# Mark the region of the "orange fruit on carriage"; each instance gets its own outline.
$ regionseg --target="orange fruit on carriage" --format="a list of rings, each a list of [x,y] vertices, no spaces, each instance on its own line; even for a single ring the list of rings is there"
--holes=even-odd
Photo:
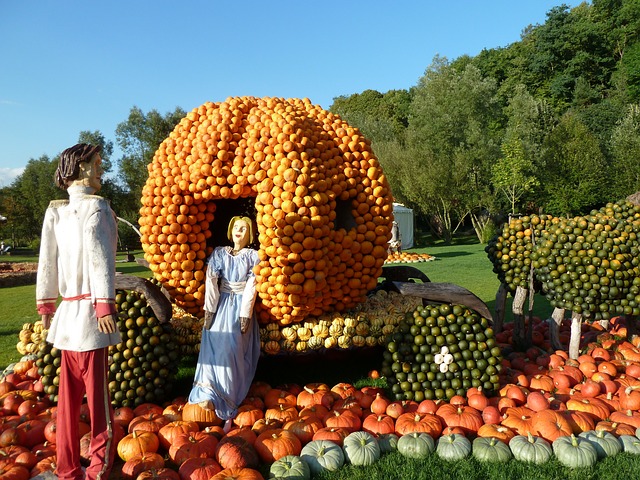
[[[367,139],[339,117],[304,99],[232,97],[220,103],[207,102],[187,114],[158,148],[148,169],[149,176],[142,193],[139,221],[145,258],[154,274],[181,307],[193,314],[202,314],[205,260],[214,247],[225,243],[226,222],[234,214],[255,217],[260,262],[255,271],[258,288],[257,312],[261,323],[275,322],[284,325],[303,321],[306,317],[350,308],[364,301],[367,292],[375,287],[387,255],[386,244],[390,238],[392,215],[392,198],[387,180]],[[193,264],[175,258],[174,246],[183,254],[196,253]],[[168,259],[158,253],[171,251]]]

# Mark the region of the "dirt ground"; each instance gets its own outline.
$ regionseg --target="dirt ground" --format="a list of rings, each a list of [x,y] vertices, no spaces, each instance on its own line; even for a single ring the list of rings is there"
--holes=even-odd
[[[4,262],[3,262],[0,262],[0,287],[11,287],[32,284],[36,282],[37,263]]]

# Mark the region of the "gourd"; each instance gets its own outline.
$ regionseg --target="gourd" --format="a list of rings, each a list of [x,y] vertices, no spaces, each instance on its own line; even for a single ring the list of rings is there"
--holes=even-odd
[[[533,435],[530,433],[525,436],[521,435],[514,436],[509,442],[509,447],[515,459],[519,461],[527,463],[540,464],[546,463],[551,457],[553,453],[551,445],[544,439]]]
[[[592,443],[596,450],[599,459],[602,459],[608,456],[614,456],[622,451],[622,443],[616,436],[604,430],[599,430],[597,431],[589,431],[581,432],[578,436],[586,439]]]
[[[382,454],[391,452],[397,450],[397,446],[399,438],[396,434],[392,433],[387,434],[382,434],[377,436],[378,443]]]
[[[364,431],[357,431],[349,434],[343,441],[343,450],[346,461],[354,465],[363,466],[367,466],[371,465],[377,461],[381,454],[380,448],[375,437],[369,433]]]
[[[336,471],[344,465],[345,459],[342,448],[333,442],[325,440],[313,440],[303,447],[300,455],[301,459],[307,463],[312,475],[316,475],[324,471]]]
[[[306,462],[302,460],[300,456],[294,455],[287,455],[275,461],[271,466],[269,470],[270,478],[285,478],[289,480],[309,480],[311,475],[309,466]]]
[[[588,467],[592,466],[596,463],[598,456],[596,449],[589,441],[581,437],[577,437],[573,434],[569,436],[562,436],[553,441],[552,445],[554,454],[560,463],[567,467],[572,468]]]
[[[457,461],[466,458],[471,453],[472,447],[471,443],[464,435],[452,433],[453,434],[445,434],[438,438],[436,448],[436,454],[442,459],[450,461]]]
[[[412,432],[401,436],[398,440],[397,447],[398,452],[406,457],[419,459],[426,457],[435,450],[435,441],[431,436],[425,433],[417,432]]]
[[[622,444],[623,450],[624,452],[636,455],[640,455],[640,439],[637,437],[629,435],[622,435],[618,437]]]
[[[477,437],[473,442],[473,457],[482,462],[506,463],[513,457],[512,453],[508,445],[501,441],[493,437]]]

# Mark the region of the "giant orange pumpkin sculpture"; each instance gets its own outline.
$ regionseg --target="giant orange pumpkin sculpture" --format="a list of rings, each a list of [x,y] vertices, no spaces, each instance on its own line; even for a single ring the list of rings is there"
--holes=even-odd
[[[392,199],[387,180],[367,139],[337,116],[304,99],[236,97],[219,103],[206,103],[190,112],[161,144],[148,168],[149,176],[143,191],[140,223],[145,256],[155,276],[167,288],[177,304],[192,314],[201,315],[204,295],[206,259],[215,245],[224,243],[227,223],[231,215],[248,214],[256,219],[260,262],[256,269],[259,300],[257,306],[260,322],[287,325],[330,311],[341,311],[362,302],[367,292],[375,286],[386,256],[392,218]]]

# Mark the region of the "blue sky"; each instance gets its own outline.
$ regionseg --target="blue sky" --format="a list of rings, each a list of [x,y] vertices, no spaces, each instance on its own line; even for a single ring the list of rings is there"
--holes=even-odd
[[[80,130],[99,131],[116,146],[114,161],[119,157],[114,130],[134,105],[146,112],[155,109],[163,114],[181,106],[186,112],[208,101],[221,101],[230,96],[306,97],[328,110],[335,97],[373,89],[382,92],[413,87],[437,54],[453,60],[463,54],[476,55],[484,48],[504,47],[520,39],[521,31],[531,24],[543,24],[550,8],[564,3],[572,7],[582,2],[546,0],[378,0],[266,1],[170,0],[0,0],[0,187],[9,185],[31,159],[47,154],[50,158],[77,142]]]

